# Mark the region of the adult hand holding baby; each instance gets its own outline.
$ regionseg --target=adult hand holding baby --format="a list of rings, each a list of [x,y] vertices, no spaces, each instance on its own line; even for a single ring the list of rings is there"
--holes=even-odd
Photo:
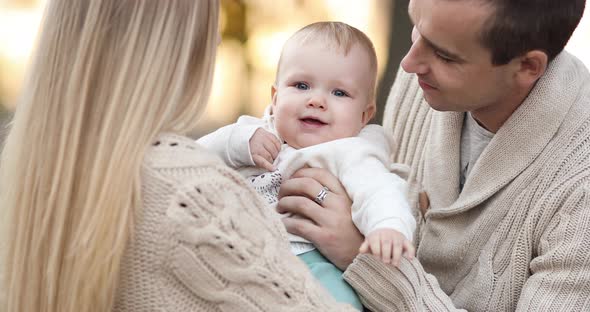
[[[364,239],[362,235],[352,222],[351,215],[352,203],[340,181],[326,169],[316,168],[304,168],[299,170],[288,180],[284,181],[280,188],[277,209],[279,213],[294,213],[294,217],[281,218],[288,232],[302,237],[310,241],[319,249],[321,253],[340,269],[344,271],[357,255],[360,247]],[[320,205],[313,200],[324,186],[330,190]]]
[[[281,143],[277,137],[271,133],[259,127],[255,132],[249,141],[250,150],[252,159],[257,167],[263,168],[269,171],[275,171],[276,169],[273,164],[281,148]]]

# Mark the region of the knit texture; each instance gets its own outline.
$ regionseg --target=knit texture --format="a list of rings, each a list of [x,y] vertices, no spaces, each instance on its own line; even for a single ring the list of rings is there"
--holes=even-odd
[[[336,303],[315,280],[303,263],[291,254],[283,226],[277,216],[271,213],[253,189],[236,173],[189,138],[168,134],[161,136],[147,152],[142,172],[142,189],[143,205],[130,243],[125,254],[116,301],[115,311],[306,311],[356,311],[351,307]]]
[[[399,71],[386,108],[384,125],[400,145],[395,159],[412,167],[410,175],[416,190],[421,184],[430,198],[430,205],[416,233],[417,259],[411,261],[403,260],[400,269],[385,265],[369,256],[359,256],[345,273],[345,278],[357,291],[366,306],[373,311],[453,311],[457,309],[472,311],[590,311],[590,75],[584,65],[572,56],[563,51],[550,65],[527,98],[496,134],[475,164],[460,193],[459,188],[460,166],[460,137],[464,113],[432,111],[424,100],[415,76]]]
[[[6,262],[8,243],[7,238],[8,236],[6,212],[4,208],[4,211],[0,211],[0,266],[0,312],[5,312],[7,304],[6,299],[6,291],[4,286],[6,285]]]

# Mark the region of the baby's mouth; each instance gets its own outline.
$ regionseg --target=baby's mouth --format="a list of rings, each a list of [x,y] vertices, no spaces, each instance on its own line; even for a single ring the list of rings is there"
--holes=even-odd
[[[328,124],[316,118],[310,117],[304,117],[306,118],[301,118],[300,121],[301,121],[305,124],[317,126],[327,125],[325,124]]]

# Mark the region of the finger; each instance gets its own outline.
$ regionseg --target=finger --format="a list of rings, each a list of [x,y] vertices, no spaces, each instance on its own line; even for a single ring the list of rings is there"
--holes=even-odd
[[[412,260],[414,258],[415,254],[415,248],[412,243],[408,240],[406,240],[403,242],[404,250],[404,255],[408,260]]]
[[[382,239],[381,238],[382,258],[382,262],[388,264],[391,262],[392,254],[392,240],[386,237]]]
[[[339,194],[347,194],[344,188],[338,179],[326,169],[320,168],[303,168],[294,173],[293,178],[299,178],[306,177],[315,180],[322,185],[328,187],[331,192]]]
[[[273,171],[275,170],[273,164],[263,157],[264,156],[258,155],[253,155],[252,159],[257,166],[269,171]]]
[[[270,137],[268,139],[263,142],[263,144],[266,150],[270,152],[273,156],[275,159],[281,149],[281,145],[279,140],[274,135],[270,134],[269,133]]]
[[[319,193],[324,186],[318,182],[319,181],[305,177],[300,178],[292,178],[283,182],[279,190],[279,198],[286,196],[303,196],[307,197],[311,199],[315,198]],[[328,194],[326,198],[330,197]]]
[[[399,267],[400,262],[401,258],[402,250],[402,243],[400,242],[396,242],[393,248],[393,262],[394,266]]]
[[[297,196],[288,196],[280,199],[277,205],[276,209],[278,213],[291,213],[303,218],[311,220],[314,224],[324,224],[326,219],[329,218],[325,215],[327,211],[313,201],[305,197]]]
[[[371,251],[372,254],[377,257],[381,257],[381,242],[379,238],[371,237],[369,242]]]
[[[266,161],[272,165],[274,162],[274,158],[270,152],[263,146],[262,147],[258,152],[257,150],[257,154],[263,157]]]
[[[369,251],[369,244],[367,240],[365,240],[361,245],[359,249],[359,253],[368,253]]]
[[[274,144],[270,141],[266,141],[262,143],[263,147],[267,153],[271,156],[273,160],[277,157],[279,151]]]
[[[259,155],[253,155],[252,159],[253,159],[256,166],[260,168],[262,168],[269,171],[274,171],[272,163],[269,163],[263,156]]]
[[[281,219],[287,231],[292,234],[299,236],[312,242],[315,242],[321,234],[320,228],[311,221],[307,219],[290,217],[285,217]]]
[[[276,147],[279,152],[280,152],[282,146],[282,142],[276,137],[275,138],[274,136],[272,141]]]

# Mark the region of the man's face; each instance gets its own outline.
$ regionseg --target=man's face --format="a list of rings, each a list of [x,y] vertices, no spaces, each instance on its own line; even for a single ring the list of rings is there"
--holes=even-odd
[[[425,99],[433,109],[441,111],[451,111],[492,112],[496,109],[500,109],[514,90],[514,66],[505,65],[493,66],[491,62],[491,52],[480,43],[479,36],[485,22],[493,11],[492,7],[473,1],[461,0],[457,1],[443,0],[410,0],[409,13],[414,26],[412,33],[412,47],[402,61],[401,66],[407,72],[417,74],[420,86],[423,90]]]

